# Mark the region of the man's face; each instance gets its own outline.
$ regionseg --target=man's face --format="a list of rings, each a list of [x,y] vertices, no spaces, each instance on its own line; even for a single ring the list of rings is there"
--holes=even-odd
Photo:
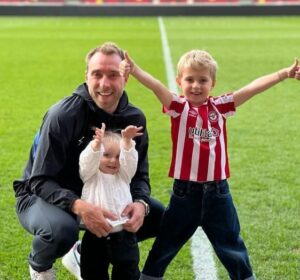
[[[108,55],[103,54],[98,52],[91,58],[88,64],[88,68],[86,72],[86,82],[88,87],[89,93],[96,104],[100,108],[109,113],[113,113],[117,107],[127,81],[127,78],[121,76],[119,72],[119,65],[122,60],[121,57],[116,54]]]

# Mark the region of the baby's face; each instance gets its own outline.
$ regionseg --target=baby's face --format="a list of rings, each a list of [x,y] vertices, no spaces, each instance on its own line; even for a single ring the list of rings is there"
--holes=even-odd
[[[181,77],[177,77],[177,82],[179,86],[182,90],[183,95],[187,98],[185,99],[190,102],[192,106],[199,106],[205,102],[215,84],[215,82],[212,78],[210,73],[208,69],[204,68],[198,69],[194,69],[190,67],[187,67],[183,69]]]
[[[120,168],[119,155],[120,157],[120,145],[116,142],[111,142],[107,143],[103,143],[104,149],[103,155],[101,156],[100,161],[100,165],[99,169],[104,173],[113,175],[119,172]]]

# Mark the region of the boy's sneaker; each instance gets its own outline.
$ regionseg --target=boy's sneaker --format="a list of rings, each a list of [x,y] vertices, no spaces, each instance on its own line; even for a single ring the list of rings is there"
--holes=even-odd
[[[35,271],[29,264],[29,268],[31,279],[34,280],[56,280],[55,273],[54,269],[52,268],[42,272],[39,272]]]
[[[62,263],[67,270],[77,278],[75,279],[82,280],[81,276],[80,267],[80,255],[78,251],[78,247],[81,243],[81,241],[77,241],[67,254],[62,258]]]

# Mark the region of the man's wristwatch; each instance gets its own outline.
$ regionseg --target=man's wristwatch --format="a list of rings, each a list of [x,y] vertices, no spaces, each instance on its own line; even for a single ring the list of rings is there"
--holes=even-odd
[[[149,214],[150,210],[149,204],[144,201],[145,200],[140,199],[136,199],[134,202],[140,203],[144,206],[145,210],[145,216],[147,216]]]

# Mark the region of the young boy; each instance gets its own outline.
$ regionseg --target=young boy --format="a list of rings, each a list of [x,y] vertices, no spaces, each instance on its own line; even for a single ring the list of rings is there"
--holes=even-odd
[[[200,225],[209,239],[218,257],[227,270],[231,279],[239,280],[244,279],[251,280],[255,279],[250,263],[247,250],[240,234],[240,228],[238,216],[232,200],[227,179],[230,175],[227,151],[227,140],[226,119],[235,113],[236,108],[257,94],[264,91],[287,78],[293,78],[300,79],[300,72],[297,59],[292,66],[257,79],[246,86],[234,92],[217,97],[209,96],[216,82],[217,63],[208,52],[200,50],[192,50],[181,57],[177,66],[177,82],[182,91],[182,96],[177,96],[173,94],[160,82],[144,71],[131,60],[127,54],[120,65],[120,71],[123,76],[130,73],[141,83],[153,91],[164,107],[164,112],[171,117],[172,158],[169,175],[174,178],[173,191],[161,225],[161,229],[148,256],[140,279],[147,280],[162,279],[167,267],[183,245],[187,242]]]
[[[115,217],[115,220],[106,219],[111,228],[109,236],[97,236],[86,229],[82,240],[81,249],[81,277],[86,280],[98,279],[109,280],[108,270],[109,264],[113,264],[112,275],[112,279],[136,280],[139,279],[140,274],[138,266],[139,260],[139,252],[136,237],[134,233],[123,230],[123,225],[129,217],[123,216],[123,212],[128,204],[132,203],[132,199],[129,184],[137,169],[138,155],[133,138],[142,135],[141,131],[142,127],[138,127],[130,125],[121,131],[122,135],[109,131],[105,131],[105,124],[102,125],[101,129],[96,128],[94,138],[81,154],[79,159],[80,171],[80,175],[84,183],[81,198],[112,213]]]

